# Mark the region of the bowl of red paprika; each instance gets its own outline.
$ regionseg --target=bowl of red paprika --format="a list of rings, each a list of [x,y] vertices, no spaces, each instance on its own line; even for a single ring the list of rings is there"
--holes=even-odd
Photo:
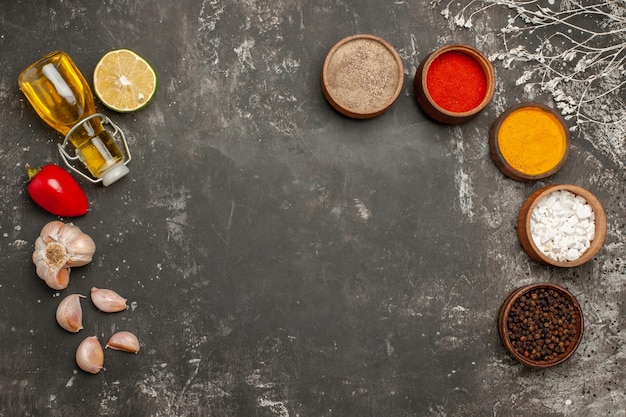
[[[465,122],[473,118],[485,108],[493,97],[495,86],[495,74],[492,64],[484,54],[472,46],[461,44],[452,44],[441,47],[430,54],[418,65],[414,80],[414,92],[418,103],[424,112],[437,121],[447,124],[457,124]]]
[[[562,286],[549,283],[537,283],[520,287],[512,291],[505,299],[498,310],[497,327],[500,338],[506,350],[516,359],[525,365],[532,368],[545,368],[557,365],[565,361],[575,353],[582,339],[584,327],[584,320],[581,306],[573,294]]]
[[[543,104],[529,102],[515,105],[508,108],[494,121],[489,133],[489,145],[491,159],[499,170],[511,179],[529,182],[545,178],[556,173],[565,163],[569,152],[570,140],[570,134],[564,119],[557,112]]]

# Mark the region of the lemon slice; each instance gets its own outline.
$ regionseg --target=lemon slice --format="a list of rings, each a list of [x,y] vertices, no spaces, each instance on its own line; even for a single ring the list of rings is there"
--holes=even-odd
[[[156,92],[157,84],[157,74],[147,61],[136,53],[127,49],[111,50],[103,56],[95,67],[93,79],[95,94],[104,105],[113,110],[120,112],[129,112],[137,110],[148,104]]]

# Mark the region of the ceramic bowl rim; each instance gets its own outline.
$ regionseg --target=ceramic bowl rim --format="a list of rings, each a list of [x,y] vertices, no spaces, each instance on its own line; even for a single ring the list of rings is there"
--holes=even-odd
[[[482,111],[490,102],[495,92],[495,72],[491,63],[487,57],[480,51],[476,48],[469,45],[457,43],[442,46],[437,49],[428,56],[424,62],[420,81],[424,95],[429,104],[439,112],[449,117],[456,118],[465,118],[473,116]],[[462,52],[474,59],[481,67],[486,77],[487,83],[487,90],[480,104],[473,108],[464,112],[456,112],[448,110],[440,106],[431,96],[427,86],[427,78],[430,67],[433,61],[440,56],[449,52]]]
[[[571,139],[571,134],[567,125],[563,117],[555,110],[541,103],[533,102],[522,102],[509,107],[501,114],[496,118],[489,131],[489,146],[491,159],[501,172],[510,178],[515,180],[528,182],[543,179],[553,175],[561,169],[566,162],[569,154]],[[550,114],[556,118],[564,133],[565,137],[564,152],[561,158],[557,164],[549,170],[542,173],[531,175],[518,170],[511,165],[503,156],[499,146],[498,134],[502,123],[514,112],[526,108],[537,108]]]
[[[584,330],[584,315],[580,304],[575,296],[568,290],[560,285],[544,282],[540,282],[519,287],[510,292],[501,305],[498,315],[498,331],[501,341],[508,352],[515,358],[522,363],[530,367],[537,368],[545,368],[557,365],[569,359],[575,352],[582,341]],[[555,290],[559,292],[571,301],[578,316],[578,332],[574,342],[565,353],[559,356],[555,360],[548,362],[531,360],[522,355],[514,349],[508,336],[507,318],[513,305],[518,298],[527,293],[538,288],[543,288]]]
[[[399,96],[402,90],[404,82],[404,66],[401,58],[398,52],[389,42],[378,36],[371,34],[356,34],[345,37],[340,40],[330,49],[325,58],[322,70],[322,86],[325,97],[336,110],[345,115],[353,118],[362,119],[372,118],[382,114],[392,106]],[[342,47],[355,40],[368,40],[378,43],[390,52],[394,59],[395,64],[397,68],[398,82],[393,93],[387,101],[378,107],[365,112],[358,111],[346,107],[336,99],[333,95],[332,89],[328,86],[326,81],[328,78],[329,68],[335,53]]]
[[[603,245],[606,237],[606,214],[602,205],[594,194],[582,187],[572,184],[556,184],[545,186],[537,190],[528,197],[521,208],[518,217],[518,236],[522,245],[530,256],[541,263],[559,267],[577,267],[591,260],[599,251]],[[569,191],[576,195],[583,197],[592,208],[594,212],[595,220],[595,235],[591,242],[590,246],[578,259],[571,261],[557,261],[542,253],[534,242],[530,228],[530,219],[533,211],[541,199],[553,192],[563,190]]]

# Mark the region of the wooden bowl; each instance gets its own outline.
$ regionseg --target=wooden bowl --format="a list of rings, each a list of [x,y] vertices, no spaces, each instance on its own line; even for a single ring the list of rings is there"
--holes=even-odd
[[[497,323],[498,333],[503,344],[510,354],[525,365],[534,368],[546,368],[562,363],[573,355],[581,342],[584,328],[584,320],[582,310],[576,298],[566,289],[558,285],[547,283],[539,283],[520,287],[510,293],[502,303],[498,313]],[[526,323],[522,323],[520,317],[526,318]],[[553,341],[552,336],[558,339]],[[535,299],[533,294],[538,295]],[[566,331],[567,335],[562,334]]]
[[[523,204],[519,212],[517,224],[517,231],[520,242],[522,246],[531,257],[540,263],[560,267],[574,267],[582,265],[592,259],[602,247],[606,236],[607,226],[606,214],[599,200],[589,191],[579,186],[568,184],[561,184],[559,185],[548,185],[532,193]],[[560,190],[566,190],[576,195],[584,198],[591,207],[595,216],[595,235],[590,243],[590,247],[579,257],[572,261],[558,261],[544,254],[535,243],[530,229],[531,217],[533,211],[541,199],[553,192]]]
[[[390,108],[400,94],[404,81],[404,68],[399,54],[389,43],[377,36],[365,34],[360,34],[347,37],[335,44],[326,56],[322,72],[322,87],[325,97],[335,109],[346,116],[358,119],[368,119],[380,115]]]
[[[537,103],[520,103],[509,108],[494,121],[489,133],[489,145],[491,159],[499,170],[511,179],[529,182],[549,177],[557,172],[567,160],[570,144],[570,132],[564,120],[559,113],[544,105]],[[539,171],[533,168],[524,168],[518,163],[508,161],[502,151],[500,143],[501,134],[511,134],[511,129],[515,128],[520,132],[528,133],[528,128],[524,126],[516,127],[516,118],[520,111],[526,111],[534,120],[552,124],[554,135],[548,136],[529,133],[526,139],[528,143],[524,150],[527,156],[537,159],[544,158],[544,162],[548,167]],[[562,147],[560,154],[553,157],[541,147],[530,145],[540,138],[543,142],[542,146],[553,148]],[[507,155],[512,160],[519,159],[519,155]],[[536,149],[533,155],[529,149]]]
[[[495,75],[493,67],[491,63],[485,55],[475,48],[467,45],[459,44],[452,44],[444,46],[428,55],[420,64],[417,69],[414,80],[414,92],[417,102],[426,114],[437,121],[448,124],[457,124],[465,122],[473,118],[485,108],[492,98],[495,90]],[[468,110],[460,111],[452,111],[441,106],[433,97],[428,87],[428,75],[432,65],[435,60],[450,52],[455,53],[461,53],[471,58],[482,70],[484,74],[486,83],[486,90],[482,99],[476,106]],[[473,92],[477,94],[481,93]]]

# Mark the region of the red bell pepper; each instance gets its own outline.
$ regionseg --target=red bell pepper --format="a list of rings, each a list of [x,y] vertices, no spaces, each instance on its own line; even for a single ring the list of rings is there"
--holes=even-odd
[[[29,180],[27,190],[32,200],[45,210],[53,214],[64,217],[74,217],[81,216],[87,213],[88,209],[88,200],[83,190],[76,180],[66,171],[57,165],[51,164],[38,168],[33,168],[28,165],[26,166],[29,176]]]

